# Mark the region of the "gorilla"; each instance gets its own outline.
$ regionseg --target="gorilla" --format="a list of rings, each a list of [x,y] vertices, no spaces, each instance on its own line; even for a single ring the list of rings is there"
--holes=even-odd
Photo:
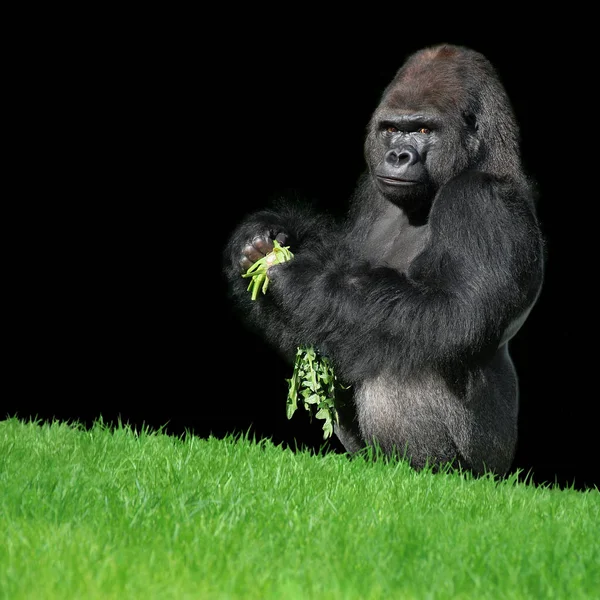
[[[521,162],[519,130],[510,101],[493,65],[481,53],[462,46],[441,44],[421,49],[409,56],[385,90],[368,124],[364,152],[367,167],[359,179],[346,216],[338,220],[294,199],[280,199],[263,210],[247,214],[231,233],[224,251],[224,269],[232,304],[248,327],[259,333],[292,364],[298,345],[312,345],[329,358],[337,376],[349,389],[337,404],[339,419],[333,430],[349,454],[374,445],[386,455],[406,458],[415,469],[451,465],[476,473],[506,474],[514,461],[519,404],[518,377],[509,352],[510,340],[517,334],[539,297],[544,277],[544,240],[536,214],[537,188]],[[243,272],[272,250],[274,239],[291,248],[293,260],[269,267],[269,291],[252,301]]]

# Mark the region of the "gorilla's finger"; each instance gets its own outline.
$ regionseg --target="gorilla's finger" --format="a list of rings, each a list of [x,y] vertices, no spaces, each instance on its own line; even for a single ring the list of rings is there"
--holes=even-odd
[[[262,258],[265,254],[261,250],[257,249],[255,245],[249,244],[243,248],[242,252],[243,256],[253,263]]]
[[[275,240],[279,242],[280,245],[285,246],[288,240],[288,236],[285,232],[281,232],[276,235]]]
[[[246,272],[254,263],[255,262],[250,260],[245,256],[239,261],[239,265],[242,271],[242,272]]]
[[[267,254],[273,250],[273,244],[271,238],[263,236],[256,236],[252,241],[252,245],[261,252],[263,256]]]
[[[273,265],[267,270],[267,274],[268,278],[272,281],[276,281],[278,278],[281,272],[281,265]]]

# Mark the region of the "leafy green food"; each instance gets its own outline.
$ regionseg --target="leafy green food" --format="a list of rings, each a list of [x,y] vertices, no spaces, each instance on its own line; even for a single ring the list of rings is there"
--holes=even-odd
[[[338,423],[338,415],[334,403],[337,380],[329,359],[313,347],[303,346],[297,349],[292,377],[286,380],[289,385],[287,400],[287,418],[291,418],[297,409],[299,401],[312,417],[323,420],[324,440],[332,435],[334,422]],[[274,239],[272,251],[254,263],[242,276],[251,279],[248,289],[252,295],[252,300],[256,300],[260,290],[264,295],[268,288],[269,280],[267,271],[270,266],[290,261],[294,257],[288,247],[283,247]]]
[[[294,370],[291,379],[286,380],[289,385],[287,400],[287,416],[289,420],[298,408],[299,401],[312,417],[323,420],[323,436],[325,440],[332,435],[334,422],[338,423],[338,416],[334,401],[335,400],[336,378],[333,368],[328,357],[321,355],[315,348],[305,346],[297,348]]]
[[[293,254],[289,251],[289,247],[282,247],[277,240],[273,240],[274,249],[255,263],[241,276],[245,278],[252,278],[247,289],[252,292],[252,300],[256,300],[262,287],[262,293],[265,294],[268,288],[269,280],[267,273],[268,268],[276,264],[287,262],[293,258]]]

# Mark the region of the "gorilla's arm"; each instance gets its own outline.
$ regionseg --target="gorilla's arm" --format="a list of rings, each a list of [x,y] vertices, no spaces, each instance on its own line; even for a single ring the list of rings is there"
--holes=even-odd
[[[331,356],[339,374],[350,383],[375,374],[386,366],[405,376],[426,366],[441,366],[479,357],[496,350],[506,328],[534,303],[542,275],[541,242],[537,232],[537,223],[528,203],[515,187],[492,176],[476,172],[466,172],[439,189],[430,214],[430,238],[425,248],[413,262],[407,274],[369,262],[356,263],[357,250],[350,240],[316,238],[311,246],[309,232],[304,230],[293,261],[270,269],[272,283],[267,295],[255,309],[261,311],[263,330],[273,343],[290,351],[294,344],[313,344]],[[321,227],[314,220],[310,226]]]

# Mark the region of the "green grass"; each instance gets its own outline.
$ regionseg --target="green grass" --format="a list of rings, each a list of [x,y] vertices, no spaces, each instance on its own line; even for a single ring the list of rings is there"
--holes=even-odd
[[[189,435],[179,438],[148,431],[136,432],[127,427],[108,428],[100,423],[90,429],[58,422],[42,425],[13,418],[0,422],[0,598],[13,600],[164,599],[424,599],[596,599],[600,597],[600,492],[532,486],[516,479],[475,478],[455,472],[444,473],[416,472],[402,463],[287,450],[266,441],[257,442],[246,438],[202,439]]]

